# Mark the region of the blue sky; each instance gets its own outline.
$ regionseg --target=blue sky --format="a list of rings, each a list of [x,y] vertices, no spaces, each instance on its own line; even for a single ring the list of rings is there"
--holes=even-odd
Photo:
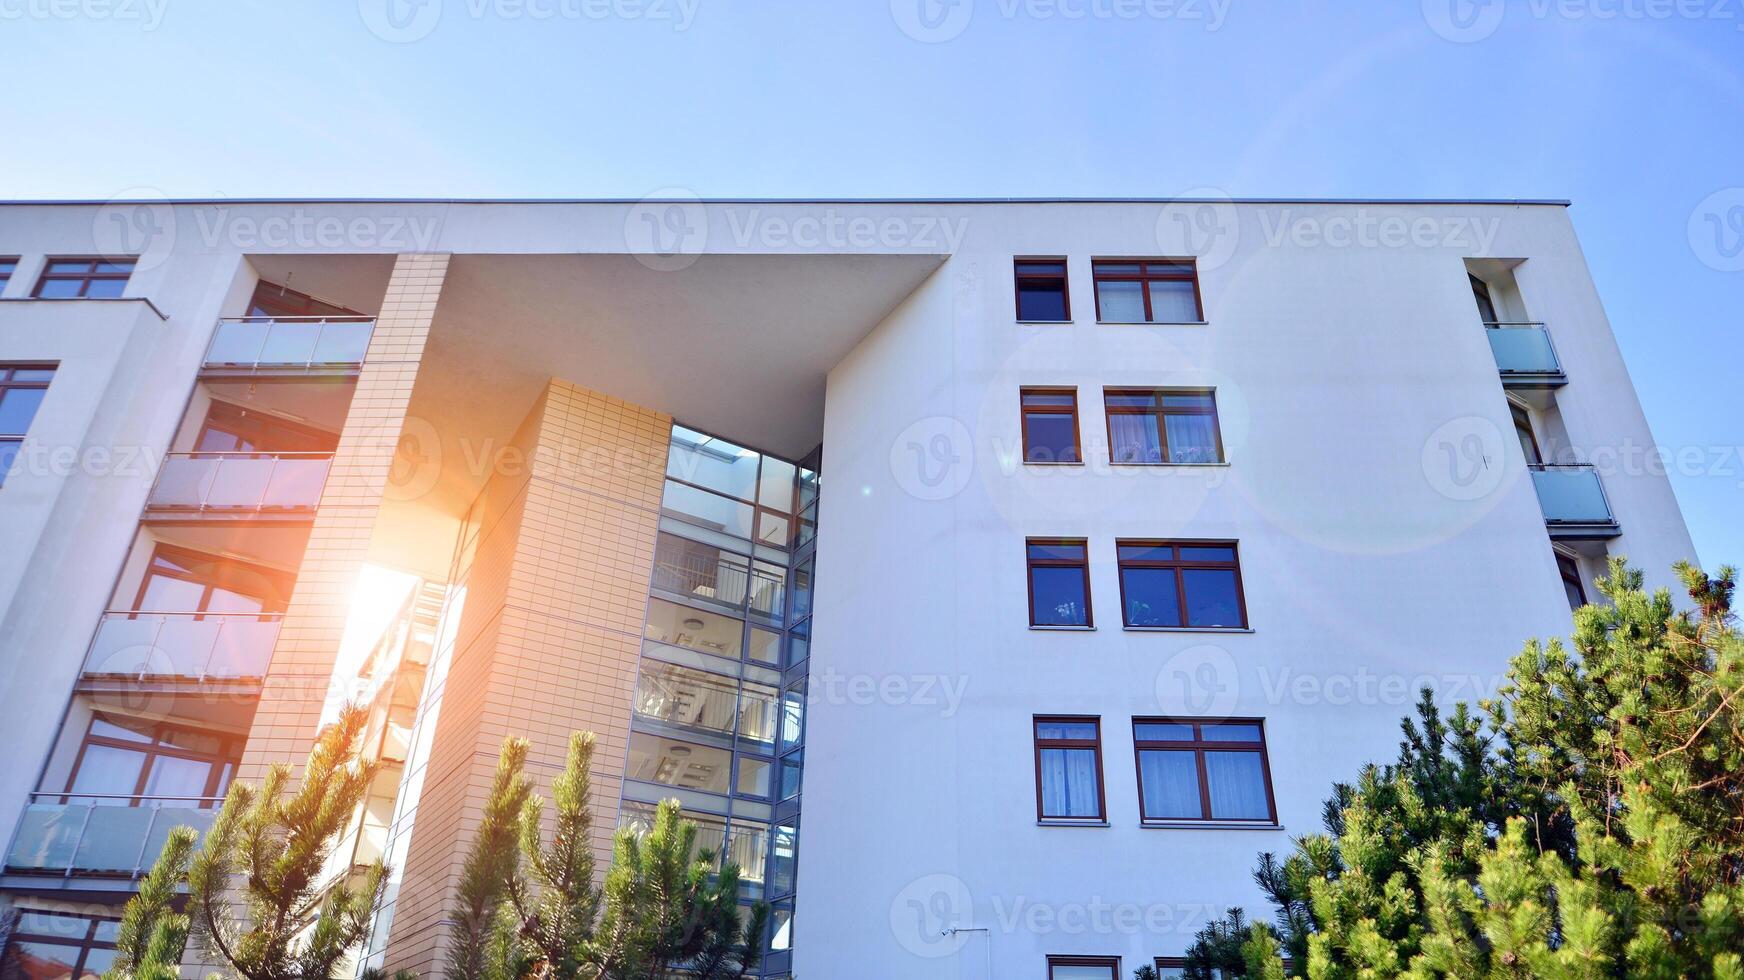
[[[0,197],[104,198],[142,190],[174,196],[638,196],[674,186],[708,196],[1162,196],[1210,186],[1236,196],[1566,197],[1658,443],[1684,456],[1671,477],[1704,562],[1744,561],[1744,425],[1737,408],[1744,346],[1744,0],[1412,0],[1380,4],[1180,0],[902,0],[749,3],[714,0],[344,0],[290,4],[227,0],[0,0],[0,60],[10,81],[0,107]]]

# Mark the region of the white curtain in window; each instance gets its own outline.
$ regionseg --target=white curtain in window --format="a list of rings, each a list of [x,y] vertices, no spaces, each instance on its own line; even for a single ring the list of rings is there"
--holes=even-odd
[[[1177,818],[1198,819],[1203,817],[1194,754],[1190,751],[1163,751],[1147,750],[1140,753],[1141,778],[1144,795],[1144,814],[1147,819]]]
[[[1206,753],[1206,769],[1213,817],[1223,819],[1270,819],[1260,755],[1256,752],[1211,751]]]
[[[1109,420],[1112,443],[1111,451],[1113,461],[1124,463],[1155,463],[1161,461],[1161,441],[1157,430],[1155,415],[1111,414]]]
[[[1088,749],[1045,749],[1042,753],[1042,776],[1043,814],[1049,817],[1095,817],[1100,814],[1094,750]]]
[[[1204,463],[1219,462],[1214,420],[1210,415],[1171,415],[1166,418],[1168,442],[1172,463]]]

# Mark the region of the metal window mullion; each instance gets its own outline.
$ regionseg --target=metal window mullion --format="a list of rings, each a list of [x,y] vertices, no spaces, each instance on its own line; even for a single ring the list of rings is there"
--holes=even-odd
[[[79,847],[82,843],[90,821],[91,815],[96,806],[96,803],[87,803],[87,809],[78,834],[69,857],[65,877],[71,878],[76,866]]]
[[[145,834],[142,836],[131,877],[135,878],[139,877],[145,854],[161,807],[152,807],[152,815],[148,822]]]

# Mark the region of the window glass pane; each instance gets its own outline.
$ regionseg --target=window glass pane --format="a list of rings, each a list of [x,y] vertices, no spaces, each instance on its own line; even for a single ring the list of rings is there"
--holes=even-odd
[[[1167,723],[1140,723],[1135,726],[1135,738],[1144,741],[1193,741],[1192,726],[1187,724]]]
[[[1146,819],[1202,819],[1203,813],[1194,751],[1188,750],[1170,751],[1144,750],[1139,752],[1140,779],[1143,792],[1143,812]]]
[[[1203,739],[1206,741],[1258,743],[1262,741],[1260,727],[1255,724],[1224,723],[1222,724],[1206,724],[1202,726]]]
[[[47,388],[7,388],[0,392],[0,434],[21,436],[25,434],[47,392]]]
[[[787,548],[791,530],[790,517],[765,511],[758,514],[757,540],[761,543],[781,548]]]
[[[88,954],[82,968],[82,976],[88,980],[96,980],[109,970],[114,963],[117,954],[116,950],[108,949],[92,948]]]
[[[137,608],[146,611],[171,612],[192,612],[200,609],[205,590],[202,584],[164,575],[154,574],[148,577]]]
[[[1205,393],[1183,393],[1163,392],[1162,397],[1162,402],[1165,407],[1174,408],[1187,408],[1213,410],[1215,406],[1215,398],[1213,394]]]
[[[740,880],[744,882],[760,883],[764,881],[767,870],[770,831],[766,825],[740,823],[736,817],[730,835],[727,854],[724,859],[740,867]]]
[[[89,282],[88,286],[84,294],[86,298],[118,298],[123,295],[126,285],[126,280],[118,279],[97,279]]]
[[[795,865],[797,828],[791,824],[775,826],[773,837],[772,892],[777,895],[789,893],[793,890]]]
[[[645,717],[679,726],[727,734],[733,732],[737,697],[736,683],[733,679],[676,665],[643,659],[638,679],[635,703],[637,713]]]
[[[1162,463],[1162,443],[1157,416],[1153,414],[1123,414],[1108,415],[1111,444],[1111,459],[1117,463]]]
[[[94,271],[98,273],[119,273],[130,274],[133,270],[135,264],[134,260],[128,259],[124,260],[99,261],[94,264]]]
[[[772,745],[775,740],[778,693],[775,688],[749,682],[744,682],[738,733],[741,738]]]
[[[45,271],[49,273],[61,274],[72,273],[86,273],[92,268],[92,261],[82,259],[62,260],[51,260],[46,265]]]
[[[1061,262],[1023,261],[1016,264],[1019,274],[1028,276],[1063,275],[1065,271],[1065,265]]]
[[[791,748],[799,743],[802,737],[805,700],[804,691],[792,689],[785,693],[783,700],[781,741],[783,750]]]
[[[738,762],[738,768],[735,789],[738,794],[758,797],[766,797],[770,796],[773,767],[771,761],[745,757],[741,757]]]
[[[36,295],[46,298],[71,298],[79,296],[83,281],[75,279],[56,279],[52,280],[43,280]]]
[[[786,513],[793,512],[796,469],[794,465],[785,461],[765,456],[762,460],[762,466],[759,482],[759,505]]]
[[[1026,419],[1025,460],[1033,462],[1078,462],[1076,420],[1073,415],[1057,414],[1028,413]]]
[[[1143,284],[1136,281],[1099,281],[1096,285],[1099,299],[1100,319],[1106,322],[1123,323],[1136,323],[1145,322],[1142,291]]]
[[[144,790],[145,796],[162,797],[204,797],[212,766],[209,762],[165,756],[159,756],[153,761]]]
[[[1106,965],[1053,964],[1051,968],[1051,980],[1116,980],[1114,967]]]
[[[1067,626],[1082,626],[1088,624],[1088,603],[1083,569],[1070,567],[1035,566],[1030,569],[1032,596],[1032,615],[1034,625]]]
[[[0,483],[3,483],[5,477],[12,469],[15,461],[21,449],[22,444],[20,440],[0,439]]]
[[[1064,281],[1022,280],[1018,288],[1019,319],[1026,321],[1062,321],[1066,319],[1066,295]]]
[[[647,639],[734,659],[739,659],[743,625],[741,620],[656,598],[650,597],[645,632]]]
[[[1243,625],[1237,594],[1235,570],[1217,569],[1187,569],[1182,572],[1187,601],[1188,626],[1197,627],[1239,627]]]
[[[1221,819],[1269,819],[1270,815],[1266,794],[1261,758],[1258,752],[1233,752],[1218,751],[1205,753],[1206,768],[1212,816]]]
[[[1182,561],[1207,562],[1213,561],[1230,562],[1235,561],[1235,551],[1232,547],[1206,546],[1182,546],[1181,551]]]
[[[1049,559],[1079,561],[1084,559],[1086,546],[1081,543],[1042,543],[1032,542],[1027,545],[1030,559]]]
[[[688,522],[746,539],[751,538],[753,507],[749,504],[680,483],[668,481],[665,486],[662,504],[662,512]]]
[[[1118,546],[1119,560],[1169,561],[1174,559],[1174,550],[1172,546],[1164,545],[1130,544],[1122,544]]]
[[[781,783],[781,799],[784,801],[792,799],[799,794],[801,787],[802,768],[803,762],[798,754],[784,758],[782,762]]]
[[[626,777],[656,783],[722,794],[728,794],[732,760],[731,753],[723,749],[678,741],[641,732],[631,732]]]
[[[76,946],[27,941],[15,941],[8,946],[5,952],[7,974],[12,976],[13,970],[23,980],[71,980],[80,949]]]
[[[1140,271],[1140,264],[1136,263],[1095,263],[1093,267],[1095,274],[1100,275],[1104,274],[1115,275],[1137,275]]]
[[[1197,306],[1194,282],[1181,280],[1149,281],[1152,316],[1152,322],[1173,323],[1190,323],[1201,320]]]
[[[1039,720],[1035,722],[1036,738],[1044,740],[1096,740],[1098,736],[1098,724],[1090,721]]]
[[[1125,624],[1129,626],[1162,627],[1181,627],[1176,576],[1174,569],[1158,568],[1125,568],[1121,570],[1125,609]]]
[[[117,715],[99,715],[92,722],[91,735],[112,739],[146,743],[155,742],[155,724],[151,722]]]
[[[52,380],[55,370],[51,368],[18,368],[13,371],[13,380],[25,382],[47,382]]]
[[[773,951],[784,951],[791,948],[792,940],[792,933],[793,911],[785,909],[776,909],[771,914],[771,935],[769,945],[769,949]]]
[[[119,922],[114,920],[99,920],[95,932],[95,939],[104,942],[114,942],[118,936]]]
[[[1221,461],[1218,449],[1215,416],[1194,414],[1190,415],[1167,415],[1165,421],[1170,459],[1172,463],[1213,463]]]
[[[214,755],[220,754],[223,749],[223,740],[220,736],[206,732],[182,728],[166,727],[161,729],[158,740],[160,744],[177,748],[187,752]]]
[[[734,606],[741,606],[744,602],[748,577],[748,559],[739,555],[673,535],[662,533],[657,538],[653,583],[656,588]]]
[[[674,425],[667,469],[670,476],[748,501],[753,499],[758,473],[759,455],[720,439]]]
[[[793,580],[792,615],[795,620],[802,619],[811,614],[812,582],[813,562],[809,559],[794,571]]]
[[[759,628],[752,628],[750,634],[749,659],[756,662],[773,665],[778,665],[780,661],[780,634]]]
[[[1105,391],[1104,398],[1106,407],[1150,409],[1156,406],[1156,394],[1147,391],[1139,392],[1121,392]]]
[[[1096,766],[1096,751],[1086,749],[1042,749],[1040,755],[1042,790],[1042,816],[1047,817],[1067,817],[1092,818],[1100,816],[1101,811]]]
[[[135,794],[139,776],[147,758],[141,752],[117,747],[87,744],[71,789],[78,793],[125,797]],[[125,805],[125,799],[103,800],[77,801],[78,802],[119,803]]]
[[[782,620],[785,611],[786,571],[781,566],[757,560],[751,569],[749,584],[750,591],[749,604],[750,609],[778,622]]]
[[[1076,396],[1072,393],[1061,393],[1026,391],[1021,394],[1022,404],[1029,407],[1042,407],[1073,408],[1076,403]]]

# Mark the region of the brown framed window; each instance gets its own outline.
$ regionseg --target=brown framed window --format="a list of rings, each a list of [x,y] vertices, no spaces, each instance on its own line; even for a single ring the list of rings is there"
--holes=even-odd
[[[1147,823],[1187,821],[1259,823],[1276,824],[1276,819],[1262,719],[1231,719],[1218,721],[1166,718],[1133,718],[1133,725],[1141,819]]]
[[[1011,265],[1017,280],[1017,319],[1025,323],[1064,323],[1072,319],[1072,297],[1066,282],[1066,259],[1015,259]]]
[[[159,543],[155,549],[135,599],[134,610],[148,612],[232,614],[270,614],[284,611],[295,577],[282,571]]]
[[[1480,316],[1486,324],[1498,323],[1500,319],[1497,312],[1490,289],[1487,283],[1475,275],[1468,273],[1468,277]]]
[[[28,363],[0,363],[0,486],[4,485],[6,475],[11,469],[30,426],[43,400],[56,368],[56,364]]]
[[[1180,388],[1157,389],[1135,388],[1110,388],[1103,390],[1111,463],[1141,465],[1222,463],[1224,459],[1214,389]]]
[[[0,289],[4,288],[16,271],[19,260],[19,256],[0,256]]]
[[[1195,260],[1188,258],[1160,258],[1156,259],[1095,259],[1092,263],[1098,321],[1108,323],[1200,323],[1203,317]]]
[[[213,400],[195,440],[194,451],[220,453],[235,452],[322,453],[335,451],[338,439],[337,434],[301,424],[256,410],[245,409],[227,402]]]
[[[278,317],[367,316],[358,311],[318,300],[309,295],[266,280],[259,280],[250,301],[248,317]]]
[[[1049,956],[1047,960],[1048,966],[1048,980],[1121,980],[1119,957],[1083,956]]]
[[[1157,957],[1154,961],[1156,967],[1158,980],[1182,980],[1186,975],[1187,959],[1180,957]],[[1285,975],[1289,976],[1293,975],[1293,960],[1289,957],[1282,957]],[[1212,975],[1222,978],[1224,974],[1220,971]]]
[[[1509,401],[1509,408],[1515,431],[1528,465],[1536,466],[1543,463],[1542,455],[1533,428],[1530,412],[1524,407]]]
[[[1577,610],[1587,604],[1583,578],[1578,560],[1558,550],[1554,556],[1571,610]]]
[[[1120,540],[1116,542],[1124,625],[1130,628],[1246,628],[1247,624],[1236,542],[1230,541],[1184,541]]]
[[[1088,628],[1093,626],[1087,556],[1087,541],[1083,539],[1026,538],[1026,556],[1031,626]]]
[[[1079,434],[1077,392],[1075,388],[1038,388],[1020,389],[1024,459],[1025,463],[1060,463],[1077,464],[1082,462]]]
[[[97,980],[111,968],[116,957],[115,944],[119,923],[117,919],[29,908],[21,909],[0,959],[0,977],[28,980]]]
[[[63,802],[93,802],[100,805],[141,806],[161,805],[209,808],[225,793],[241,757],[243,738],[189,727],[106,713],[94,714],[63,790]]]
[[[125,286],[135,267],[135,259],[107,259],[99,257],[50,257],[35,287],[34,296],[40,298],[117,298],[122,296]]]
[[[1038,820],[1100,822],[1105,819],[1104,795],[1099,718],[1092,716],[1036,716],[1033,720],[1037,791]]]

